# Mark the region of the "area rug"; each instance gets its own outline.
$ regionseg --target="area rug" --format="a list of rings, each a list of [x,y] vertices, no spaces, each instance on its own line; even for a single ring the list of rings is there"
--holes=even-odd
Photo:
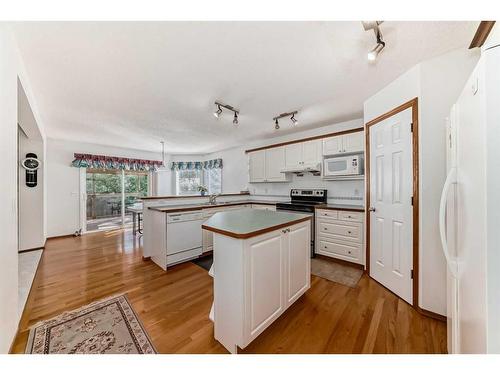
[[[72,311],[61,314],[52,319],[41,322],[31,328],[25,353],[38,354],[156,354],[152,343],[125,295],[119,295],[99,301]]]
[[[311,258],[311,272],[312,274],[320,277],[355,289],[363,273],[363,271],[359,269],[345,265],[323,259],[317,258]]]

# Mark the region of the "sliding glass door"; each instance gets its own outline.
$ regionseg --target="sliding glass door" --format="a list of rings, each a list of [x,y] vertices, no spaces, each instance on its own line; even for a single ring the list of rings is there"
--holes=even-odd
[[[132,217],[127,208],[137,203],[138,198],[148,195],[149,189],[149,177],[148,172],[140,172],[119,170],[86,169],[86,231],[109,230],[121,228],[132,223]]]

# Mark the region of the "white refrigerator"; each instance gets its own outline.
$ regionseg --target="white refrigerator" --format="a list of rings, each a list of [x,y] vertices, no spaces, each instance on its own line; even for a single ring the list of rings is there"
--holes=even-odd
[[[448,353],[500,353],[500,301],[500,220],[498,214],[500,210],[500,100],[500,44],[484,51],[457,102],[452,108],[447,121],[447,163],[448,175],[442,191],[439,219],[442,247],[447,263],[447,291]]]

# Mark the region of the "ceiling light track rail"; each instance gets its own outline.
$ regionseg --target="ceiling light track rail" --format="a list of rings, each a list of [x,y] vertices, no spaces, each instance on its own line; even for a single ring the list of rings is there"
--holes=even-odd
[[[279,120],[283,118],[290,117],[293,127],[294,126],[298,124],[298,120],[295,117],[296,114],[298,114],[298,111],[291,111],[293,112],[288,112],[282,113],[279,115],[273,118],[273,120],[275,124],[275,128],[276,130],[280,129]]]

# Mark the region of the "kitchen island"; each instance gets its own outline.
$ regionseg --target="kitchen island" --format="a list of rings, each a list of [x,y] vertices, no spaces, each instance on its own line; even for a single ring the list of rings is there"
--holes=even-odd
[[[214,336],[230,353],[237,353],[239,347],[243,349],[268,327],[310,287],[310,225],[311,215],[250,209],[242,209],[234,211],[219,212],[203,223],[202,228],[213,233],[214,262],[212,272],[214,279],[214,302],[210,316],[215,325]]]

